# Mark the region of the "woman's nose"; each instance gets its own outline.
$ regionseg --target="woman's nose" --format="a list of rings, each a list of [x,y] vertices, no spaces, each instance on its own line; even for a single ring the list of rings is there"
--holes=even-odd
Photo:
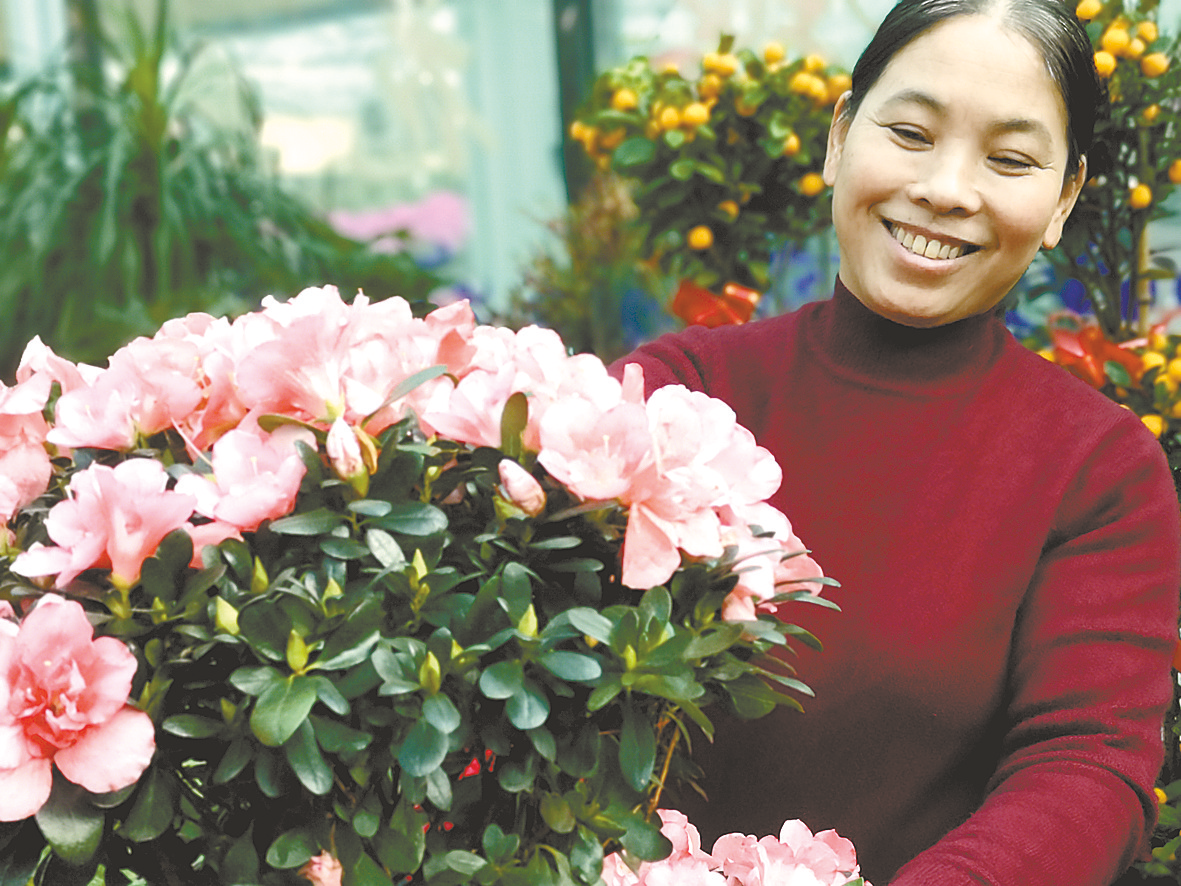
[[[924,162],[919,165],[915,179],[908,188],[910,198],[940,215],[970,215],[979,210],[982,203],[976,176],[977,166],[967,154],[951,147],[943,148],[936,147],[925,156]]]

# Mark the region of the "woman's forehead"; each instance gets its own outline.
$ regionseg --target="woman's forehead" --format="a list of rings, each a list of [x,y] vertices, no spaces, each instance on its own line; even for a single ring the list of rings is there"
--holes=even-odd
[[[945,113],[961,109],[966,101],[983,110],[991,110],[999,116],[997,122],[1006,128],[1029,129],[1039,125],[1065,133],[1066,111],[1060,89],[1038,47],[1025,36],[991,15],[960,16],[941,22],[898,50],[869,92],[876,105],[904,103],[918,104],[932,111]]]

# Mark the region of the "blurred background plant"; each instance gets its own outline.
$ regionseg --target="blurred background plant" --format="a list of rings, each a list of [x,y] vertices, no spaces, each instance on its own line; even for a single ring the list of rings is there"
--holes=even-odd
[[[761,55],[747,49],[735,51],[731,37],[722,37],[717,51],[704,54],[699,75],[687,77],[671,66],[656,71],[643,56],[601,73],[570,131],[601,170],[609,168],[630,179],[644,234],[640,252],[652,270],[674,280],[686,280],[703,289],[719,289],[730,283],[762,293],[770,284],[772,257],[787,243],[801,243],[830,225],[829,196],[820,175],[833,103],[849,85],[848,75],[815,55],[790,60],[782,44],[769,43]]]
[[[372,299],[395,294],[420,303],[441,281],[406,252],[378,251],[336,232],[325,220],[279,186],[258,143],[258,104],[249,86],[231,70],[232,93],[217,92],[217,102],[240,104],[245,125],[233,126],[207,113],[211,83],[199,64],[201,48],[180,46],[169,24],[167,0],[156,0],[152,21],[143,21],[127,8],[123,35],[105,34],[95,17],[75,37],[87,45],[70,53],[68,62],[18,86],[0,105],[0,200],[7,209],[0,221],[0,367],[10,373],[25,341],[39,334],[56,350],[76,360],[97,360],[131,337],[153,331],[164,319],[198,309],[223,315],[249,309],[265,294],[292,294],[312,280],[336,279],[345,294],[362,287]]]
[[[1108,112],[1097,121],[1094,146],[1088,156],[1092,177],[1084,188],[1058,247],[1045,255],[1061,280],[1076,280],[1083,285],[1091,307],[1106,336],[1118,342],[1149,330],[1150,280],[1177,277],[1177,264],[1168,256],[1150,246],[1149,223],[1173,214],[1164,202],[1181,179],[1181,35],[1163,35],[1157,21],[1159,0],[1134,0],[1128,3],[1081,0],[1075,10],[1093,40],[1096,66],[1110,93]]]
[[[524,284],[511,294],[508,311],[497,321],[515,328],[534,323],[556,330],[572,351],[593,353],[608,362],[624,355],[644,340],[673,325],[657,299],[661,279],[641,261],[642,233],[638,224],[638,213],[624,180],[609,171],[594,174],[578,201],[571,203],[566,214],[547,223],[557,241],[556,247],[538,252],[524,270]]]

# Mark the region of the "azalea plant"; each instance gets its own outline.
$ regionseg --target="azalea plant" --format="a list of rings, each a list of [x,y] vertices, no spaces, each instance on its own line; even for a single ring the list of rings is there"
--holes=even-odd
[[[736,50],[731,37],[723,37],[717,50],[703,56],[700,74],[684,75],[675,68],[656,69],[642,56],[601,74],[570,132],[602,169],[610,168],[634,182],[633,196],[645,234],[642,254],[666,275],[686,282],[675,310],[685,320],[709,325],[746,320],[769,283],[772,255],[787,242],[799,243],[830,226],[830,201],[821,175],[833,105],[850,84],[849,75],[815,55],[792,59],[779,43],[768,44],[760,55],[748,49]],[[713,306],[703,290],[715,294]]]
[[[780,468],[724,404],[678,386],[645,397],[638,366],[615,379],[593,355],[569,356],[556,332],[479,326],[462,302],[417,319],[402,299],[345,302],[327,286],[228,321],[196,313],[115,352],[103,368],[63,360],[37,339],[27,347],[13,386],[0,389],[0,514],[3,518],[0,631],[0,886],[146,882],[156,886],[215,884],[597,884],[606,854],[619,849],[637,864],[657,861],[671,851],[655,813],[667,778],[693,779],[692,738],[711,735],[713,710],[756,718],[808,691],[787,666],[769,666],[792,642],[817,643],[786,619],[827,582],[782,514],[764,501],[780,485]]]

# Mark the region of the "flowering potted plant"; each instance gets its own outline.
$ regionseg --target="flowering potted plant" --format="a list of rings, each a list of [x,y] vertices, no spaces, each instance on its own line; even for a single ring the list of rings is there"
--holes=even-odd
[[[1108,86],[1110,101],[1096,123],[1094,146],[1087,156],[1092,177],[1081,192],[1060,243],[1046,256],[1060,277],[1081,282],[1105,336],[1118,342],[1148,332],[1151,279],[1176,277],[1176,265],[1151,249],[1148,233],[1150,222],[1169,214],[1164,201],[1181,180],[1181,35],[1162,33],[1155,19],[1159,0],[1136,0],[1130,3],[1081,0],[1076,8],[1094,42],[1096,67]],[[1124,310],[1125,294],[1137,303],[1138,311]]]
[[[701,75],[689,78],[674,68],[654,70],[648,59],[639,57],[599,75],[586,105],[570,129],[601,169],[610,168],[635,181],[633,194],[645,232],[643,252],[662,272],[682,282],[672,309],[686,322],[714,325],[747,321],[768,281],[772,254],[787,241],[799,242],[829,227],[830,208],[821,174],[832,107],[850,83],[848,75],[814,55],[790,60],[781,44],[770,43],[760,56],[749,50],[735,51],[731,37],[723,37],[717,50],[703,56]]]
[[[0,885],[124,883],[134,874],[156,886],[200,884],[558,884],[599,882],[605,851],[622,850],[635,866],[670,853],[655,816],[665,778],[693,778],[689,730],[711,736],[711,705],[755,718],[807,691],[786,666],[769,666],[768,654],[814,638],[782,618],[803,602],[832,606],[817,594],[825,580],[782,514],[763,501],[779,485],[780,469],[724,404],[674,386],[645,397],[636,366],[618,381],[591,355],[569,356],[555,332],[477,326],[463,302],[417,319],[403,300],[345,302],[328,286],[232,321],[191,314],[115,352],[104,369],[64,361],[36,339],[27,347],[14,386],[0,389],[0,511],[5,519],[0,616]]]

